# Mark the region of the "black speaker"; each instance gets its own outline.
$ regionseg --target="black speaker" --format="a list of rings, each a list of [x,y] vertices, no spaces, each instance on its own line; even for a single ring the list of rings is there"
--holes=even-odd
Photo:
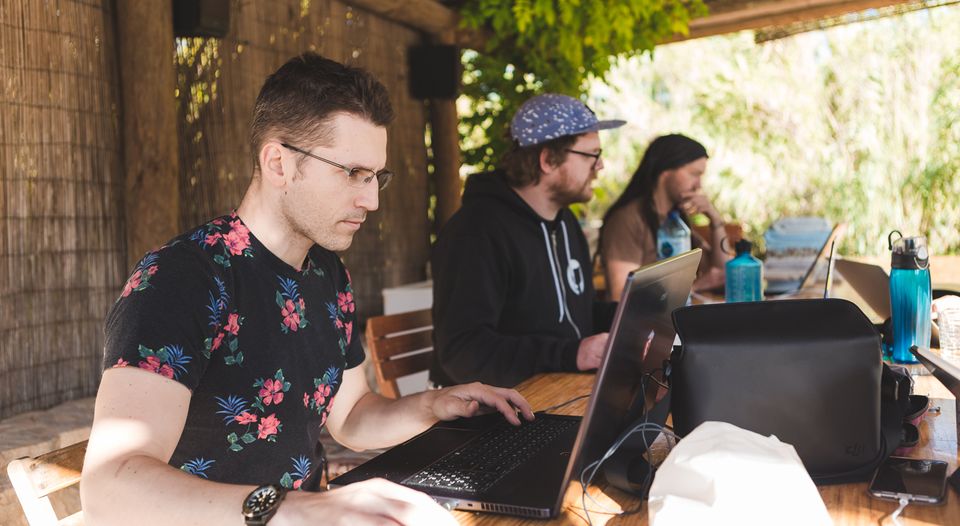
[[[456,46],[448,45],[423,45],[408,48],[409,84],[411,96],[417,99],[456,99],[461,75],[459,50]]]
[[[223,38],[229,31],[230,0],[174,0],[173,9],[174,32],[176,37],[206,37]]]

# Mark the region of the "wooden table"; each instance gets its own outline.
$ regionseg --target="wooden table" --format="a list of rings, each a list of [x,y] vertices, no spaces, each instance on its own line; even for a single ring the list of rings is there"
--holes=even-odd
[[[933,406],[940,406],[940,413],[928,413],[920,425],[921,442],[911,456],[944,460],[949,463],[949,474],[958,466],[955,399],[933,376],[917,376],[915,394],[930,394]],[[867,483],[821,486],[820,493],[837,526],[870,524],[877,525],[878,521],[895,510],[896,503],[878,500],[867,495]],[[594,379],[593,374],[551,373],[539,375],[519,385],[518,389],[530,402],[534,409],[544,408],[590,392]],[[461,525],[586,525],[582,504],[580,482],[571,482],[560,514],[552,521],[531,520],[484,513],[454,512]],[[916,525],[943,524],[960,524],[960,496],[949,487],[946,503],[940,506],[910,505],[901,517],[902,523]],[[614,488],[607,488],[602,481],[599,487],[590,487],[590,494],[605,506],[618,510],[634,509],[640,504],[639,500]],[[626,525],[648,525],[646,503],[640,513],[622,516],[603,511],[588,500],[587,504],[593,524]],[[555,411],[562,414],[583,415],[587,400],[582,400]]]

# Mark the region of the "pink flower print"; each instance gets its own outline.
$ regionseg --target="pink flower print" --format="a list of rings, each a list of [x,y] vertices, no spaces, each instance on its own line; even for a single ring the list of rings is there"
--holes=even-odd
[[[165,377],[173,379],[173,370],[169,365],[161,363],[159,359],[155,356],[148,356],[145,361],[139,362],[138,367],[147,370],[157,373]]]
[[[230,222],[231,230],[222,236],[226,245],[229,249],[231,255],[239,255],[250,246],[249,229],[238,220]]]
[[[158,270],[158,266],[156,265],[152,265],[154,266],[150,266],[147,270],[147,272],[149,276],[153,276]]]
[[[122,292],[121,297],[127,297],[137,287],[141,284],[142,270],[137,270],[127,281]]]
[[[129,363],[121,358],[118,358],[118,361],[113,366],[113,368],[125,367],[130,364]]]
[[[290,330],[295,331],[299,328],[300,318],[298,314],[294,312],[289,316],[285,317],[282,323],[290,329]]]
[[[297,311],[295,306],[292,300],[286,299],[285,306],[281,309],[281,313],[284,318],[283,320],[283,324],[293,331],[297,331],[300,323],[300,315]]]
[[[326,407],[321,414],[321,419],[320,426],[324,426],[326,421],[329,413],[332,409],[335,397],[330,399]]]
[[[339,310],[343,313],[350,313],[354,311],[354,304],[352,294],[351,292],[346,292],[342,293],[338,293],[338,306]]]
[[[325,403],[331,392],[331,388],[329,384],[323,384],[318,386],[316,390],[313,395],[313,399],[317,406],[321,406]]]
[[[346,322],[345,325],[346,342],[349,344],[351,340],[352,334],[352,322]]]
[[[261,419],[258,425],[258,439],[264,439],[272,435],[276,435],[278,431],[278,427],[280,423],[279,419],[275,418],[275,413]]]
[[[221,332],[217,334],[217,335],[214,339],[211,344],[211,350],[217,350],[220,346],[225,336],[225,332]]]
[[[296,490],[300,489],[301,484],[302,486],[303,479],[299,479],[293,482],[293,489]]]
[[[304,393],[303,402],[303,403],[305,407],[309,407],[310,396],[308,393]]]
[[[215,233],[213,234],[209,234],[205,239],[205,244],[212,246],[218,243],[218,242],[223,236],[219,233]]]
[[[160,365],[160,360],[155,356],[148,356],[145,361],[139,362],[138,367],[143,369],[148,370],[155,372],[159,370]]]
[[[281,380],[268,379],[264,381],[263,386],[258,393],[264,404],[264,405],[277,404],[282,402],[284,395],[282,391],[283,383]]]
[[[243,425],[249,424],[253,423],[257,421],[257,416],[249,412],[245,411],[240,414],[235,416],[234,419],[239,423]]]
[[[239,314],[235,313],[229,314],[227,323],[224,329],[225,331],[231,333],[229,334],[237,335],[239,330]]]

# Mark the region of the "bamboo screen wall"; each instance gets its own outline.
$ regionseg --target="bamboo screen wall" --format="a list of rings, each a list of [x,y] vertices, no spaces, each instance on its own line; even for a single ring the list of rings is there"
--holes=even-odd
[[[93,394],[98,381],[103,341],[102,322],[127,277],[123,208],[120,121],[114,3],[110,0],[0,0],[0,311],[0,418]],[[381,210],[371,214],[344,258],[352,273],[361,318],[381,310],[381,288],[422,279],[428,255],[427,158],[423,140],[426,116],[423,104],[408,97],[406,86],[406,48],[420,40],[418,33],[334,1],[291,0],[260,2],[233,0],[230,33],[224,40],[181,39],[170,55],[177,65],[180,151],[181,225],[183,230],[236,207],[248,182],[252,165],[246,136],[253,103],[265,76],[293,55],[308,49],[368,69],[380,78],[390,92],[398,118],[388,131],[388,166],[399,176],[381,196]]]
[[[122,180],[117,108],[117,76],[112,4],[109,0],[42,2],[31,0],[0,0],[0,237],[0,418],[93,393],[98,380],[103,341],[102,330],[104,316],[125,279],[122,204]]]
[[[253,164],[247,136],[254,100],[266,76],[295,54],[308,50],[371,71],[388,87],[397,117],[388,131],[388,167],[398,175],[381,195],[380,210],[369,215],[350,249],[341,255],[350,270],[361,318],[382,312],[382,288],[423,279],[429,248],[429,225],[427,215],[427,156],[424,145],[426,115],[423,103],[408,97],[406,49],[422,39],[416,32],[336,1],[287,0],[272,2],[233,2],[230,33],[223,39],[178,39],[177,63],[181,181],[181,227],[185,229],[231,210],[238,204],[249,181]]]

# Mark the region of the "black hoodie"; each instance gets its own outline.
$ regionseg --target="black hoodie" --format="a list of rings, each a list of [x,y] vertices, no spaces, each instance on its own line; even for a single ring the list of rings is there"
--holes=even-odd
[[[443,227],[433,251],[433,308],[435,355],[430,374],[431,380],[442,385],[479,381],[496,386],[513,386],[539,372],[576,371],[576,357],[580,339],[594,334],[594,297],[588,243],[574,215],[564,207],[553,221],[541,218],[506,182],[501,171],[472,175],[466,183],[462,207]]]

